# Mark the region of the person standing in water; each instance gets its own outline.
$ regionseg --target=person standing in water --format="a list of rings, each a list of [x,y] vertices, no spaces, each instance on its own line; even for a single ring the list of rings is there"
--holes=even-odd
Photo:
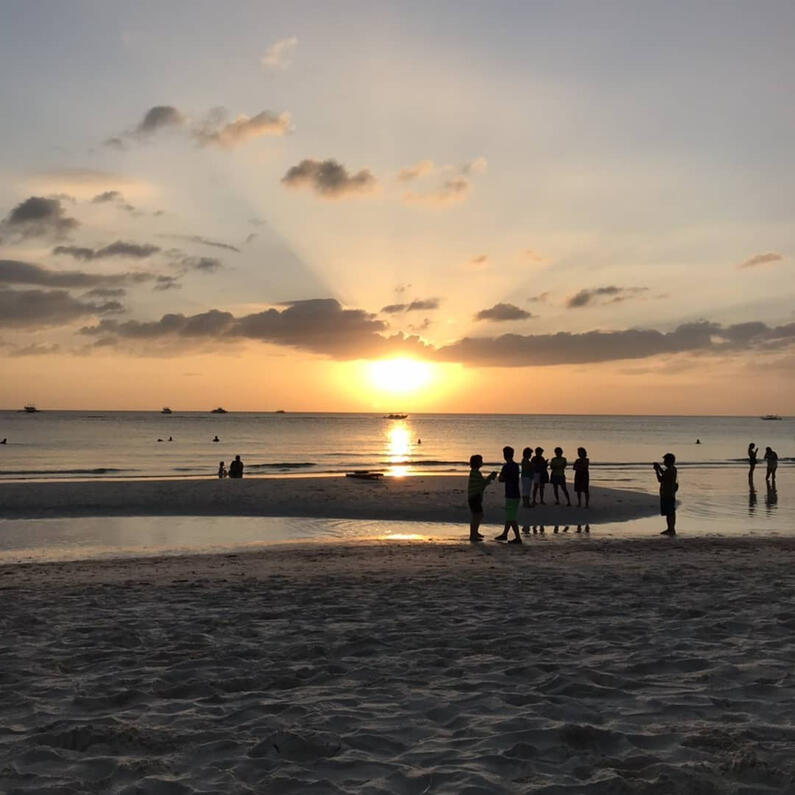
[[[578,507],[581,507],[581,500],[584,495],[585,501],[585,507],[589,508],[589,460],[587,456],[587,452],[585,448],[581,447],[577,449],[578,457],[573,464],[574,476],[574,487],[578,502]]]
[[[549,461],[550,475],[550,481],[552,485],[555,499],[555,504],[560,504],[558,489],[562,489],[567,501],[567,507],[572,506],[565,479],[565,469],[567,465],[567,460],[563,455],[563,449],[557,446],[554,451],[556,456]]]
[[[547,461],[543,457],[544,448],[538,447],[535,450],[535,455],[532,460],[533,468],[533,490],[531,508],[537,504],[537,497],[538,495],[540,504],[544,504],[544,485],[548,482]]]
[[[768,446],[765,450],[763,458],[767,463],[767,469],[765,479],[767,484],[772,485],[775,489],[776,481],[776,473],[778,461],[777,453]]]
[[[657,462],[652,463],[659,484],[660,496],[660,514],[666,517],[667,528],[660,534],[670,536],[676,535],[675,525],[676,519],[676,494],[678,490],[677,473],[674,454],[666,453],[663,457],[664,468]]]
[[[748,476],[749,484],[752,484],[754,471],[757,464],[758,449],[756,448],[755,443],[749,443],[747,455],[748,456],[749,468]]]
[[[520,500],[520,470],[518,465],[514,460],[514,448],[507,446],[502,449],[505,462],[499,475],[499,481],[505,483],[505,510],[506,518],[503,533],[497,536],[494,540],[505,541],[509,536],[509,529],[513,530],[515,537],[508,543],[522,544],[519,532],[519,528],[517,519]]]
[[[219,479],[227,478],[227,470],[225,466],[225,461],[220,461],[217,475]]]
[[[488,477],[484,477],[480,471],[483,461],[482,456],[475,454],[470,457],[469,462],[471,467],[468,482],[468,503],[471,515],[470,526],[470,542],[478,542],[483,540],[484,536],[478,532],[483,519],[483,496],[485,489],[497,476],[497,472],[492,472]]]

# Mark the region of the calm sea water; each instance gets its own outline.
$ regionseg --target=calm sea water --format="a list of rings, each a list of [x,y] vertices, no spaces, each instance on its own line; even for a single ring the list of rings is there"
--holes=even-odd
[[[0,479],[192,477],[215,475],[220,459],[228,463],[236,453],[244,459],[247,475],[298,473],[317,474],[359,469],[378,469],[393,473],[466,471],[466,461],[473,452],[482,453],[487,465],[499,462],[503,445],[544,447],[549,456],[558,444],[573,461],[578,445],[587,447],[594,469],[609,469],[612,477],[623,471],[630,477],[669,450],[676,454],[680,466],[742,467],[748,442],[775,448],[784,464],[795,452],[795,420],[763,421],[757,418],[729,417],[494,415],[415,414],[404,420],[390,420],[370,414],[177,413],[170,415],[148,412],[42,412],[35,414],[0,411],[0,439],[7,437],[7,443],[0,446]]]
[[[353,469],[377,469],[396,476],[424,473],[466,473],[469,454],[482,453],[488,466],[499,464],[503,445],[544,447],[549,455],[558,444],[572,461],[578,446],[586,446],[592,463],[592,484],[656,492],[657,486],[650,464],[668,451],[675,452],[680,473],[679,530],[696,534],[795,534],[794,466],[795,420],[769,421],[745,417],[465,415],[413,415],[400,421],[369,414],[333,414],[181,413],[169,415],[140,412],[0,412],[0,437],[9,439],[0,449],[0,480],[191,477],[215,477],[219,461],[241,454],[248,476],[338,473]],[[195,550],[295,540],[353,538],[374,534],[373,522],[196,517],[85,519],[0,520],[0,560],[35,557]],[[749,489],[744,455],[750,441],[774,448],[781,457],[776,490],[765,488],[764,463],[758,466],[753,489]],[[461,528],[448,525],[403,526],[399,523],[379,523],[377,534],[423,534],[438,537],[459,537]],[[661,520],[653,518],[612,526],[591,527],[591,534],[654,534]],[[561,525],[559,538],[574,536],[577,528]],[[548,527],[546,539],[554,536],[554,527]]]

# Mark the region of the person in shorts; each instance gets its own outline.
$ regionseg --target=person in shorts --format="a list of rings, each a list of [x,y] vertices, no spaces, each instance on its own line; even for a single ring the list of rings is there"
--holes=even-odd
[[[667,528],[660,534],[668,536],[676,535],[675,525],[676,519],[676,494],[678,490],[677,473],[674,454],[666,453],[663,457],[664,468],[657,462],[652,463],[659,484],[660,496],[660,514],[666,517]]]
[[[484,536],[478,532],[483,519],[483,496],[485,488],[497,477],[497,472],[493,472],[485,478],[479,470],[483,463],[482,456],[476,454],[469,457],[470,469],[468,484],[468,503],[471,515],[470,526],[470,542],[482,541]]]
[[[520,501],[520,467],[514,460],[514,449],[508,445],[502,450],[505,462],[499,475],[499,481],[505,483],[505,505],[506,519],[503,533],[497,536],[495,540],[506,541],[509,536],[509,529],[513,530],[515,537],[508,543],[522,544],[519,532],[518,517],[518,512]]]
[[[589,508],[589,461],[586,448],[581,447],[577,449],[578,457],[573,464],[574,476],[574,488],[578,501],[578,507],[582,506],[582,498],[584,495],[585,501],[585,507]]]
[[[556,456],[549,461],[550,479],[553,488],[556,506],[560,504],[559,497],[559,489],[561,489],[567,500],[567,506],[571,508],[571,500],[567,489],[565,475],[565,469],[567,465],[567,460],[563,455],[563,449],[557,446],[554,451]]]
[[[547,462],[543,455],[544,449],[538,446],[535,450],[535,455],[532,460],[533,470],[533,490],[531,508],[537,504],[537,497],[538,495],[540,504],[544,504],[544,485],[549,482],[549,477],[547,469]]]
[[[767,469],[765,477],[766,483],[774,488],[776,484],[776,474],[778,462],[778,455],[769,445],[765,450],[763,458],[767,463]]]

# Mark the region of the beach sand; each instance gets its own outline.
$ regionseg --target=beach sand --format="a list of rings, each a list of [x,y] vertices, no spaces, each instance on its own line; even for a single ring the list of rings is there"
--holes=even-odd
[[[782,793],[795,791],[795,539],[692,539],[603,540],[583,536],[535,538],[523,546],[415,543],[302,544],[242,554],[0,566],[0,791],[7,793],[454,793]]]
[[[9,518],[100,515],[168,515],[297,516],[330,518],[469,523],[466,495],[467,475],[434,476],[389,477],[379,481],[365,481],[342,477],[245,478],[241,480],[198,479],[46,482],[17,481],[0,483],[0,517]],[[658,513],[659,503],[655,494],[597,487],[591,487],[591,509],[554,505],[551,487],[547,488],[546,505],[527,510],[521,508],[520,520],[541,524],[621,522]],[[503,484],[495,484],[486,489],[484,503],[487,523],[501,522],[503,515]]]

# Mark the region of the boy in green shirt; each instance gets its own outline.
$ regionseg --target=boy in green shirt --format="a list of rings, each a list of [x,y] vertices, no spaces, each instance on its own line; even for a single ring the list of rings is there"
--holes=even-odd
[[[483,510],[482,501],[485,488],[496,478],[497,473],[493,472],[485,478],[479,470],[483,463],[482,456],[476,454],[471,456],[469,462],[471,468],[468,481],[468,502],[471,514],[470,529],[470,542],[478,542],[483,540],[484,536],[478,532],[483,519]]]

